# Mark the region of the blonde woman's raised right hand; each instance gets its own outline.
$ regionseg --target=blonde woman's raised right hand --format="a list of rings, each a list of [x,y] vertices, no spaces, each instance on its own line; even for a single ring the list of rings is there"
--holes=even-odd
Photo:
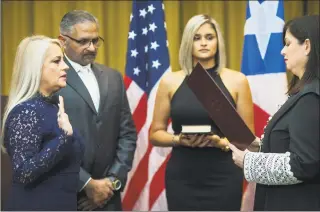
[[[57,118],[59,127],[67,133],[67,135],[71,136],[73,133],[72,125],[70,124],[68,116],[65,112],[64,105],[64,101],[62,96],[59,96],[59,110],[57,114]]]

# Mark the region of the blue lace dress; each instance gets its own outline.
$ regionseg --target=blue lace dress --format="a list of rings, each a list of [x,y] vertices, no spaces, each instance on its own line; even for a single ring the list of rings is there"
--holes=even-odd
[[[77,192],[80,164],[83,153],[83,143],[74,128],[73,136],[67,136],[64,131],[58,127],[57,118],[58,107],[57,102],[50,98],[44,97],[38,94],[33,98],[15,106],[8,116],[5,126],[4,143],[11,160],[12,170],[13,174],[11,187],[8,199],[4,206],[4,210],[50,210],[54,211],[59,210],[77,210]]]

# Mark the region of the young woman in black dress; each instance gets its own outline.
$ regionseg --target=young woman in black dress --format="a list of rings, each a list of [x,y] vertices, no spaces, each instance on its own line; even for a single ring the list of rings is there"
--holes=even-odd
[[[227,148],[227,143],[225,139],[218,139],[224,137],[222,133],[186,84],[186,78],[198,61],[211,75],[251,130],[253,131],[253,106],[250,89],[245,75],[237,71],[230,70],[225,67],[226,61],[224,43],[219,25],[214,19],[206,15],[198,15],[191,18],[185,27],[180,48],[179,59],[182,70],[169,73],[161,79],[156,98],[153,120],[151,130],[151,141],[155,146],[166,147],[173,147],[171,156],[166,167],[166,193],[169,210],[192,210],[196,211],[211,210],[228,210],[239,211],[241,206],[243,178],[241,170],[233,164],[231,152]],[[181,134],[181,125],[211,125],[213,136],[203,135],[191,135]],[[171,118],[174,135],[167,132],[169,117]],[[210,90],[206,91],[210,94]]]

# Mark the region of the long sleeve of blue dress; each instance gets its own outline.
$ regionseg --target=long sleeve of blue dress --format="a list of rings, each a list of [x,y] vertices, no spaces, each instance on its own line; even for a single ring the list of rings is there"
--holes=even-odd
[[[44,121],[43,113],[39,113],[39,109],[37,105],[27,104],[23,104],[15,107],[10,113],[6,122],[5,141],[5,146],[11,158],[13,170],[13,181],[17,183],[28,184],[34,182],[38,177],[47,172],[59,161],[62,159],[65,154],[69,152],[68,149],[72,148],[72,136],[67,136],[63,130],[56,128],[48,140],[43,138],[44,135],[43,130],[48,123]]]

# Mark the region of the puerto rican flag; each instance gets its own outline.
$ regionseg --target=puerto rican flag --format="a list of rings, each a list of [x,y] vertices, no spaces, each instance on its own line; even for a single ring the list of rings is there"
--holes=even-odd
[[[247,4],[246,20],[244,28],[244,42],[242,64],[241,71],[247,76],[251,89],[254,105],[254,110],[255,132],[257,137],[260,137],[263,133],[264,126],[266,125],[268,118],[278,110],[279,106],[285,102],[287,98],[286,92],[287,90],[287,80],[284,59],[280,52],[283,47],[283,36],[282,32],[284,24],[284,8],[283,1],[279,1],[249,0]],[[252,209],[254,195],[255,185],[250,183],[245,189],[244,194],[242,210],[247,211]]]
[[[136,210],[141,211],[167,211],[167,202],[165,194],[165,184],[164,182],[166,162],[170,156],[171,148],[167,148],[153,147],[149,140],[149,131],[152,120],[156,94],[161,77],[167,72],[171,71],[169,59],[168,44],[166,33],[166,24],[164,18],[164,6],[162,1],[140,1],[134,0],[132,6],[132,12],[130,16],[130,27],[128,37],[127,57],[125,77],[126,92],[138,135],[137,145],[132,168],[128,175],[128,181],[122,196],[122,202],[123,210],[128,211]],[[172,132],[171,123],[167,130]]]

